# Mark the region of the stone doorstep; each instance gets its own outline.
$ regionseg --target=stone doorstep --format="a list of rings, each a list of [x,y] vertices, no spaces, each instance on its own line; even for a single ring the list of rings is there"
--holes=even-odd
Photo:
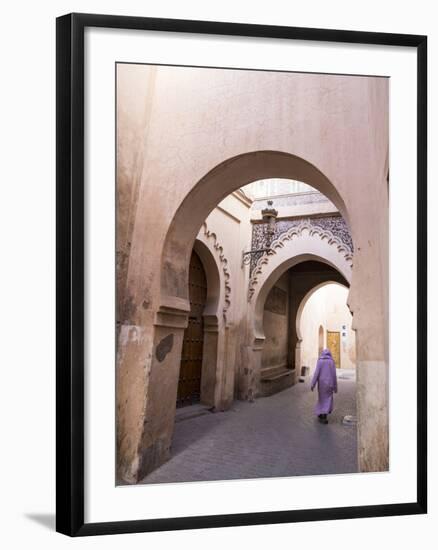
[[[282,365],[271,366],[262,368],[261,371],[261,378],[268,378],[272,376],[274,376],[283,372],[287,369],[289,370],[286,364],[280,364]]]
[[[267,397],[283,391],[294,384],[296,371],[285,367],[277,368],[275,372],[271,370],[267,373],[262,371],[260,381],[258,397]]]
[[[197,404],[189,405],[185,407],[181,407],[176,409],[175,418],[175,422],[179,422],[190,419],[205,415],[212,413],[211,407],[205,405]]]

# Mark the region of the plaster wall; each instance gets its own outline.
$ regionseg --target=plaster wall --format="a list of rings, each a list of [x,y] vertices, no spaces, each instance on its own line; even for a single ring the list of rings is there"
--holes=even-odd
[[[286,272],[276,283],[269,293],[265,303],[263,318],[263,324],[265,339],[262,355],[262,367],[286,367],[288,363],[289,327],[289,274]]]

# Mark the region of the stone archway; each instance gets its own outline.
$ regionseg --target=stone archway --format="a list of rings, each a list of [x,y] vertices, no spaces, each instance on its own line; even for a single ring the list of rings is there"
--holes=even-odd
[[[306,221],[296,227],[292,228],[272,243],[271,252],[261,257],[258,261],[250,281],[248,293],[248,322],[249,330],[247,343],[242,350],[242,364],[247,366],[240,372],[239,383],[239,398],[251,400],[258,395],[260,386],[261,360],[265,338],[263,324],[264,305],[267,297],[274,284],[284,273],[302,262],[315,261],[328,265],[341,275],[341,279],[350,282],[352,269],[352,251],[334,235],[329,231],[313,226]],[[295,344],[293,340],[289,352],[290,357],[294,365],[298,362],[295,353]],[[292,313],[290,318],[294,320],[293,325],[295,326],[296,314]]]
[[[155,416],[152,425],[148,420],[148,430],[144,430],[140,446],[142,459],[136,475],[140,477],[152,470],[169,457],[174,415],[173,396],[176,383],[183,331],[186,325],[189,308],[187,292],[189,253],[201,226],[209,213],[225,195],[258,178],[278,177],[298,179],[308,183],[324,193],[338,208],[348,221],[348,214],[343,201],[334,185],[311,164],[291,154],[272,151],[260,151],[241,155],[219,165],[198,182],[180,205],[168,229],[162,250],[159,274],[159,289],[151,334],[152,361],[149,379],[145,418]],[[260,259],[249,284],[249,301],[256,305],[249,305],[247,315],[247,341],[240,346],[240,363],[248,366],[244,369],[245,377],[239,379],[239,397],[250,400],[256,396],[260,365],[260,352],[263,340],[261,317],[261,309],[269,289],[283,271],[302,261],[316,259],[334,267],[350,280],[352,268],[352,251],[331,232],[304,222],[280,237],[272,246],[273,252]],[[218,385],[220,398],[215,390],[215,402],[223,409],[229,407],[233,399],[234,381],[232,375]],[[171,338],[172,345],[168,346],[162,361],[156,353]],[[156,361],[166,363],[167,369],[155,367]],[[286,250],[291,242],[295,248],[293,255]],[[250,294],[254,287],[258,287],[253,298]],[[159,369],[162,373],[158,379],[154,376]],[[159,392],[154,388],[158,384],[162,384]],[[264,268],[269,261],[270,271]],[[156,410],[167,412],[157,415]],[[283,252],[288,256],[282,260]]]
[[[339,209],[348,224],[348,214],[344,201],[336,188],[328,178],[311,163],[300,157],[281,151],[271,151],[267,150],[245,153],[227,160],[214,168],[198,181],[179,206],[171,222],[165,238],[161,256],[160,271],[160,287],[158,303],[154,321],[154,346],[158,346],[170,331],[174,336],[176,345],[168,360],[173,364],[168,370],[168,388],[172,385],[175,375],[176,365],[180,352],[180,343],[189,308],[188,299],[188,269],[191,249],[196,237],[210,213],[223,198],[246,184],[256,180],[275,177],[298,180],[307,183],[325,195]],[[318,254],[320,248],[329,247],[327,254],[322,254],[326,262],[331,264],[331,257],[342,251],[346,257],[343,262],[351,261],[351,251],[331,233],[305,223],[299,226],[299,233],[289,231],[287,239],[293,240],[294,235],[304,236],[308,231],[309,243],[301,238],[302,247],[298,255],[302,255],[302,259]],[[238,397],[251,400],[257,393],[248,381],[252,379],[252,374],[247,375],[243,380],[239,374],[237,393],[235,389],[234,374],[222,369],[222,379],[218,385],[220,397],[215,393],[215,408],[225,409],[230,406],[236,393]],[[241,364],[249,360],[248,366],[243,372],[257,372],[256,379],[261,369],[253,366],[260,361],[258,353],[253,358],[253,340],[252,329],[249,329],[249,341],[241,343],[239,352]],[[172,437],[173,425],[166,421],[166,427],[163,422],[161,430],[167,434],[165,438],[169,446]],[[284,247],[285,238],[283,235],[275,246],[279,249]],[[248,322],[254,313],[249,306]],[[225,329],[223,337],[228,341],[228,333]],[[158,405],[151,402],[151,409],[155,409]],[[150,394],[150,402],[154,401],[154,394]],[[316,246],[306,247],[311,241]],[[169,402],[168,407],[172,412],[172,406]],[[225,348],[230,347],[225,342]]]
[[[315,259],[333,267],[350,283],[352,276],[352,251],[334,235],[329,231],[315,227],[304,221],[303,223],[280,236],[279,240],[272,242],[271,251],[258,260],[249,283],[248,300],[252,305],[254,312],[254,339],[263,339],[262,318],[262,308],[267,295],[274,282],[288,269],[303,261]]]
[[[292,154],[279,151],[257,151],[240,155],[224,162],[213,169],[201,179],[184,199],[173,218],[166,236],[161,259],[160,286],[160,308],[184,308],[184,302],[187,298],[188,264],[191,248],[188,244],[193,243],[199,229],[209,214],[222,199],[239,188],[257,179],[280,178],[297,180],[307,183],[325,195],[339,210],[348,224],[349,217],[344,201],[336,188],[322,172],[309,162]]]
[[[156,402],[154,391],[149,395],[150,410],[162,409],[167,402],[167,415],[155,423],[164,437],[166,451],[163,455],[165,460],[168,455],[172,438],[174,409],[170,400],[178,366],[183,332],[187,322],[188,302],[188,270],[191,247],[209,214],[223,198],[244,185],[258,179],[274,177],[299,180],[309,184],[324,194],[339,209],[348,224],[348,213],[343,200],[336,188],[325,175],[309,162],[292,154],[279,151],[259,151],[240,155],[222,163],[207,174],[196,184],[180,205],[168,229],[161,254],[160,285],[159,299],[154,321],[154,347],[159,347],[171,332],[176,345],[168,356],[167,380],[160,383],[167,385],[169,398],[163,400],[162,392],[157,392],[160,397],[160,403]],[[271,267],[275,265],[277,271],[269,274],[269,283],[262,286],[262,300],[254,300],[255,310],[249,302],[247,314],[247,338],[241,343],[239,353],[241,365],[246,365],[239,373],[237,393],[235,389],[234,374],[218,366],[217,376],[221,380],[216,384],[214,407],[223,410],[231,406],[235,392],[239,398],[251,400],[256,396],[260,373],[260,355],[262,339],[258,337],[262,323],[261,309],[269,289],[281,272],[306,259],[316,258],[343,271],[351,270],[352,251],[338,238],[329,231],[304,222],[283,235],[272,245],[273,253],[269,257]],[[150,451],[146,453],[145,470],[154,469],[158,455],[152,450],[152,459],[155,464],[148,464]],[[259,277],[259,270],[267,261],[263,256],[254,272]],[[224,349],[228,348],[228,331],[224,329],[222,336],[225,340]],[[291,242],[294,249],[293,254],[289,249]],[[250,293],[254,281],[249,282]],[[288,257],[284,262],[284,252]],[[143,448],[151,445],[146,443]]]

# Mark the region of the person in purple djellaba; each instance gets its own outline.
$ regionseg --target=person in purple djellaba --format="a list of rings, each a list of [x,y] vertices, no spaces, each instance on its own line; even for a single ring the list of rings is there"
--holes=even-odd
[[[333,393],[337,393],[337,380],[335,363],[329,350],[327,349],[323,349],[317,362],[316,368],[311,383],[311,390],[313,391],[317,383],[318,385],[318,401],[315,407],[315,413],[318,417],[321,423],[328,424],[327,415],[331,413],[333,409]]]

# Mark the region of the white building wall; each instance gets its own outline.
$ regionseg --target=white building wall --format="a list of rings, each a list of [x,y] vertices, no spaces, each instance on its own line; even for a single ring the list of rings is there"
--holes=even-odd
[[[322,324],[324,331],[324,347],[327,347],[327,331],[341,332],[341,369],[354,369],[356,365],[356,353],[355,334],[351,327],[352,317],[346,304],[349,289],[337,284],[327,284],[314,292],[307,301],[302,313],[300,326],[303,339],[301,344],[303,365],[309,366],[312,372],[316,365],[319,349],[319,328]]]

